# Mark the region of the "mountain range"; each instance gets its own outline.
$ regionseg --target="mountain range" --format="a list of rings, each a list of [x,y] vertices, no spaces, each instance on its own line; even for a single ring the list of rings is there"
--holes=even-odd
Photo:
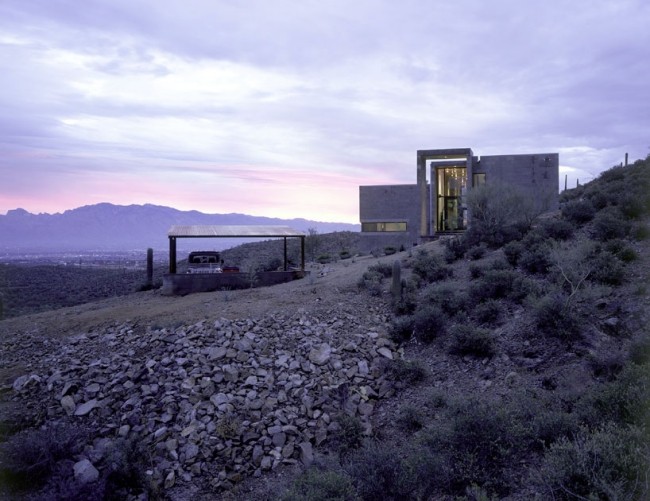
[[[319,233],[327,233],[337,231],[359,231],[359,225],[344,223],[322,222],[303,219],[281,219],[235,213],[223,214],[208,214],[197,211],[183,211],[169,207],[148,204],[123,206],[106,203],[99,203],[52,214],[45,213],[33,214],[21,208],[8,211],[6,215],[0,215],[0,251],[35,251],[39,250],[58,251],[104,250],[117,251],[147,248],[166,249],[168,245],[167,232],[172,225],[285,225],[306,233],[313,228]],[[252,239],[234,239],[212,240],[209,247],[219,249],[231,247]]]

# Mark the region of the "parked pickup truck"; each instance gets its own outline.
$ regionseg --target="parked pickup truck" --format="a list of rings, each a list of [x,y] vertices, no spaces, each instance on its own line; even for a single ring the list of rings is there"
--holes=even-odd
[[[215,251],[194,251],[189,253],[188,262],[188,273],[223,273],[223,260],[222,260],[219,252]]]

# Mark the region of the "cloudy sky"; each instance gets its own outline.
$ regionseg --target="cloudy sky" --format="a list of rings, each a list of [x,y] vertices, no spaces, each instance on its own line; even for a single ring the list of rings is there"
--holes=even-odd
[[[19,206],[33,212],[54,212],[105,201],[121,204],[150,203],[214,213],[238,212],[277,217],[304,217],[325,221],[358,222],[358,185],[414,183],[416,149],[471,147],[476,154],[560,152],[561,186],[567,173],[571,187],[622,161],[627,151],[632,161],[650,154],[650,3],[645,0],[489,0],[83,0],[0,0],[0,215]]]

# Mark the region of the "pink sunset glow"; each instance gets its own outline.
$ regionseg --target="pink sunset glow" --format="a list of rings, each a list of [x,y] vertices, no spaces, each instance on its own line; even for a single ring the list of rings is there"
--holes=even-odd
[[[554,150],[560,153],[560,185],[586,182],[629,155],[631,160],[646,157],[650,143],[650,75],[649,4],[644,1],[572,3],[548,2],[536,4],[506,0],[485,3],[468,0],[445,3],[423,1],[363,3],[338,1],[299,4],[285,1],[237,3],[201,0],[159,2],[118,0],[71,3],[58,0],[4,1],[0,7],[0,215],[19,206],[31,212],[57,212],[99,202],[165,205],[181,209],[358,223],[358,185],[414,183],[416,149],[471,147],[480,155]]]

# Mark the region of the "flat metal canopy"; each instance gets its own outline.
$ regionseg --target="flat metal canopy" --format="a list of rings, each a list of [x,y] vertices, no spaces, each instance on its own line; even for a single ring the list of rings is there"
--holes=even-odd
[[[199,238],[222,237],[249,237],[253,238],[264,237],[305,237],[305,234],[286,226],[254,225],[173,225],[167,234],[171,238]]]

